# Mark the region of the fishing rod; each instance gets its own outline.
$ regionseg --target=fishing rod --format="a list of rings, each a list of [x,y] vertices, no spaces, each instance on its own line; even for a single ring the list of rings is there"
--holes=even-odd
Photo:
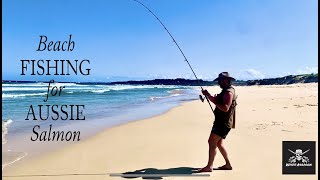
[[[197,81],[202,91],[203,90],[204,90],[200,83],[199,79],[198,78],[190,64],[187,58],[178,44],[172,35],[166,27],[158,17],[145,5],[139,1],[137,0],[132,0],[138,3],[148,10],[160,23],[172,39],[175,44],[178,48],[183,56],[185,61],[186,61],[191,70]],[[214,111],[209,100],[207,96],[204,96],[208,103],[212,111],[213,113]],[[203,102],[204,102],[203,96],[199,95],[200,100]]]

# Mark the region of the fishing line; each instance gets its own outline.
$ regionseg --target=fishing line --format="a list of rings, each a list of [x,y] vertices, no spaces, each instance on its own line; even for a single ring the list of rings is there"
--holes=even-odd
[[[200,80],[199,80],[187,58],[178,44],[172,35],[166,27],[158,17],[145,5],[139,1],[137,0],[132,0],[138,3],[148,10],[158,21],[163,27],[172,39],[175,44],[178,48],[181,54],[183,55],[184,59],[187,63],[196,79],[202,91],[203,90],[204,90],[202,86],[201,85]],[[213,113],[214,111],[209,100],[207,96],[205,96],[205,98],[207,101],[212,111]],[[203,99],[201,95],[199,95],[200,98],[203,102]]]

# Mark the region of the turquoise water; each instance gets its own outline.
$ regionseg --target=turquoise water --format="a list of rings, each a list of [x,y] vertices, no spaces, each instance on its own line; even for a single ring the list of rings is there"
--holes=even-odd
[[[181,102],[190,100],[197,99],[198,95],[198,89],[185,86],[140,85],[84,85],[72,83],[55,83],[50,86],[65,86],[60,95],[53,96],[49,95],[47,103],[43,101],[46,99],[48,88],[48,83],[2,83],[2,121],[6,121],[5,126],[7,132],[6,137],[7,142],[10,143],[10,138],[28,135],[30,142],[30,137],[34,126],[39,125],[47,129],[51,123],[55,128],[76,129],[81,130],[82,136],[86,136],[86,133],[95,131],[134,120],[145,118],[159,114],[177,105]],[[55,121],[49,117],[54,114],[51,111],[51,105],[59,105],[56,109],[61,116],[66,116],[60,110],[61,105],[83,105],[85,106],[83,110],[84,121],[57,120]],[[48,120],[40,120],[39,115],[39,110],[38,105],[50,105],[49,112],[49,116]],[[32,120],[34,115],[28,114],[30,105],[32,105],[37,120]],[[42,112],[42,117],[46,117],[47,113],[46,106],[44,106]],[[70,117],[70,106],[67,109]],[[77,109],[74,107],[74,114]],[[31,120],[24,120],[28,117]]]
[[[48,90],[48,83],[2,83],[2,155],[3,159],[2,164],[2,168],[12,164],[22,159],[46,152],[73,142],[59,141],[40,141],[39,138],[35,142],[30,139],[36,135],[33,131],[35,126],[39,125],[38,133],[45,132],[49,132],[48,128],[52,126],[52,130],[61,132],[76,131],[81,132],[81,140],[91,136],[107,128],[160,114],[178,105],[184,101],[194,100],[198,98],[199,88],[195,87],[181,86],[141,85],[84,85],[72,83],[55,83],[50,86],[65,86],[60,95],[53,96],[49,95],[47,102],[43,102],[46,98]],[[85,117],[85,120],[70,120],[70,105],[84,105],[83,114],[79,118]],[[56,115],[51,110],[52,105],[56,105],[60,108],[55,108],[56,111],[67,120],[52,120],[51,115],[56,119]],[[68,108],[63,110],[68,111],[69,118],[65,118],[65,114],[61,113],[60,105],[67,105]],[[38,104],[44,106],[41,114],[42,118],[50,117],[46,120],[40,120]],[[37,120],[33,120],[33,115],[30,110],[30,105],[32,105]],[[50,105],[48,112],[45,105]],[[76,112],[75,106],[72,112]],[[25,120],[28,116],[29,120]]]

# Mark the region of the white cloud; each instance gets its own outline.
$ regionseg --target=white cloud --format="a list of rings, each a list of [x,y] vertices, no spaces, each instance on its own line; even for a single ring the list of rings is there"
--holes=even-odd
[[[263,79],[265,78],[265,75],[261,72],[255,69],[247,69],[243,71],[238,75],[237,74],[236,79],[243,80],[248,80]]]
[[[301,69],[297,70],[296,74],[305,74],[318,73],[318,67],[309,67],[307,66],[303,69]]]

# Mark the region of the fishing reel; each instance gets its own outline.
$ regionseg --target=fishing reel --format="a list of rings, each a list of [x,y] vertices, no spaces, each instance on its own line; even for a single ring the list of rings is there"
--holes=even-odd
[[[205,99],[204,98],[202,95],[199,95],[199,98],[203,103]]]

